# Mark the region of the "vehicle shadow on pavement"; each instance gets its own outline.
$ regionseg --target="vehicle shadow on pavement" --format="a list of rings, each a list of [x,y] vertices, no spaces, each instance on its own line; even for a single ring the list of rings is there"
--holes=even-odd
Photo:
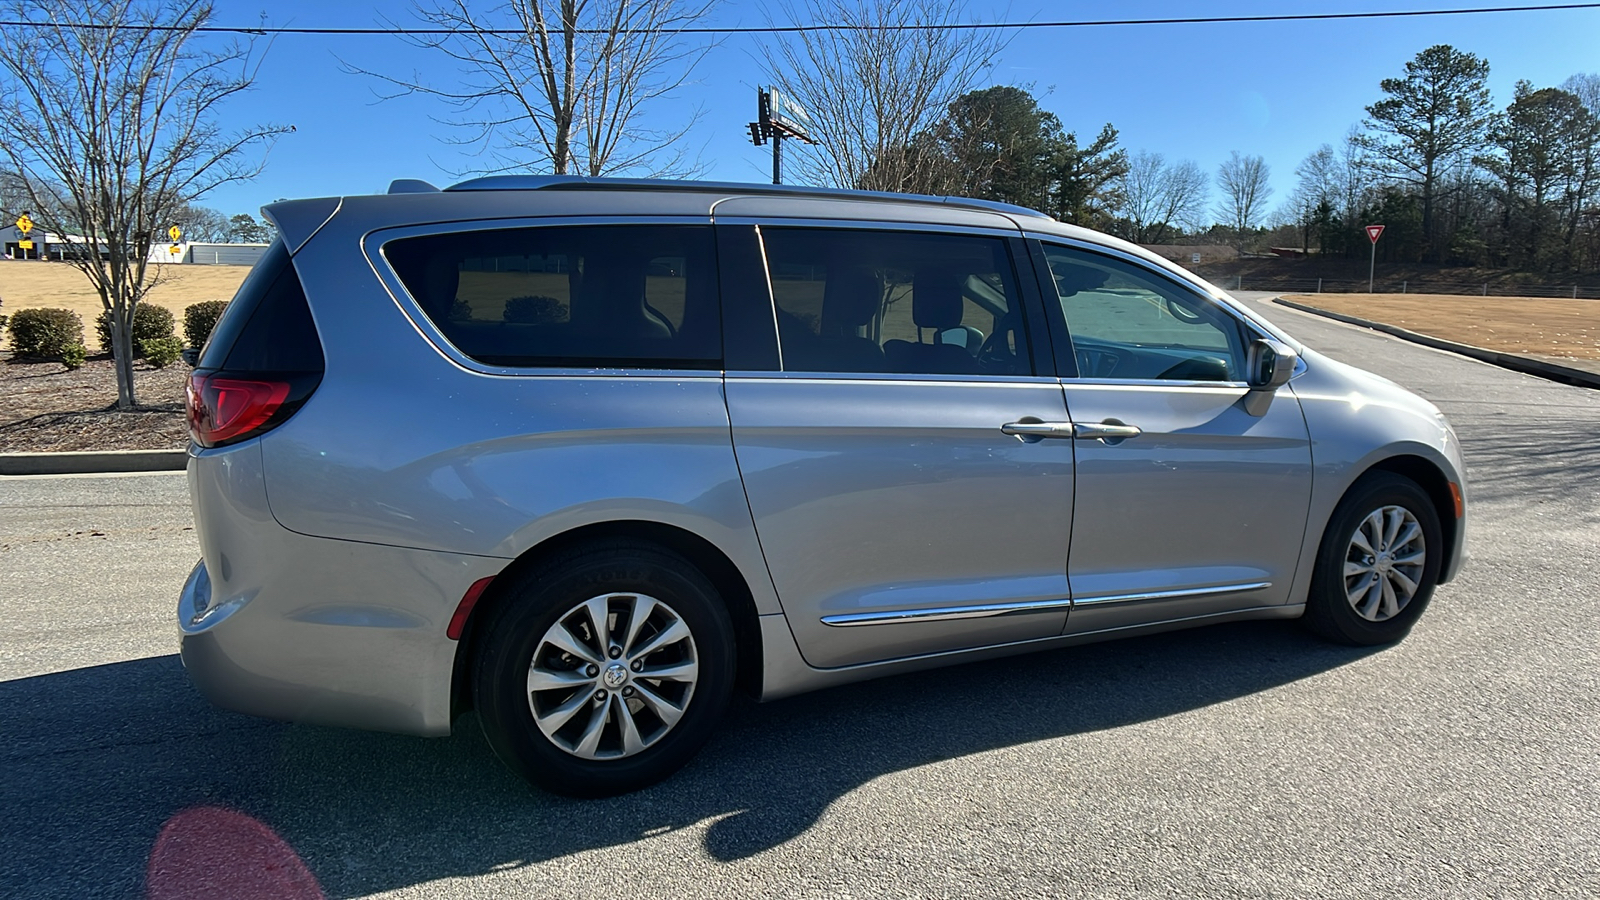
[[[174,655],[0,682],[0,707],[7,711],[5,775],[0,782],[0,885],[28,896],[138,896],[153,844],[168,818],[195,807],[220,807],[254,816],[291,846],[330,897],[351,896],[551,860],[587,850],[622,845],[707,822],[704,849],[720,861],[746,858],[804,833],[835,800],[876,777],[989,750],[1117,728],[1251,695],[1350,663],[1372,651],[1332,646],[1308,637],[1291,621],[1221,626],[992,661],[838,688],[767,705],[742,704],[698,759],[667,783],[628,796],[596,801],[563,800],[527,787],[496,762],[470,715],[459,720],[452,738],[426,739],[268,722],[214,710],[193,689]],[[1057,777],[1075,778],[1067,763]]]
[[[1535,432],[1516,422],[1477,421],[1459,425],[1467,466],[1469,500],[1564,500],[1591,497],[1600,474],[1600,440],[1593,418],[1569,418],[1550,415]]]

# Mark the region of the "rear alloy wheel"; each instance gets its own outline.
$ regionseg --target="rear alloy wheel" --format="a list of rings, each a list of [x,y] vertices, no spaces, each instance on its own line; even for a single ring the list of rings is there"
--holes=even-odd
[[[695,641],[683,618],[668,605],[652,597],[633,593],[612,593],[591,598],[573,607],[549,628],[532,656],[527,679],[530,710],[540,731],[555,745],[580,759],[618,759],[640,753],[664,739],[683,716],[693,696],[699,673]]]
[[[666,778],[689,760],[712,734],[729,701],[733,682],[735,648],[731,620],[713,585],[694,567],[677,555],[657,547],[618,541],[564,555],[522,575],[496,598],[474,666],[474,697],[487,739],[501,759],[531,782],[553,792],[573,796],[606,796],[635,790]]]
[[[1306,612],[1306,624],[1325,638],[1347,644],[1372,645],[1391,643],[1404,638],[1429,602],[1438,576],[1443,548],[1442,532],[1436,510],[1430,498],[1414,482],[1392,473],[1378,472],[1368,475],[1355,485],[1334,511],[1319,551]]]

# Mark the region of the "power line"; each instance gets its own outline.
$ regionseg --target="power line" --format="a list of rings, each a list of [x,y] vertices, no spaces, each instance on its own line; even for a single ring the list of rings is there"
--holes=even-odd
[[[1600,9],[1600,2],[1571,3],[1450,9],[1227,16],[1181,17],[1151,19],[1115,19],[1041,22],[912,24],[879,26],[843,24],[768,26],[699,26],[671,29],[671,33],[721,35],[760,34],[785,34],[836,31],[923,31],[1016,30],[1116,26],[1178,25],[1373,19],[1469,15],[1475,14]],[[178,25],[121,25],[102,23],[66,23],[42,21],[12,20],[0,22],[0,27],[47,27],[95,30],[183,31],[243,35],[442,36],[465,34],[524,35],[524,29],[376,28],[199,26],[194,28]],[[577,34],[607,34],[607,29],[577,29]]]

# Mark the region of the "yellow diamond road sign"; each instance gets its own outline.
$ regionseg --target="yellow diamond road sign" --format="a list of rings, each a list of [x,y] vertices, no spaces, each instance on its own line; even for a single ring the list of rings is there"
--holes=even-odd
[[[180,227],[175,224],[168,229],[168,233],[170,240],[174,243],[179,242],[182,233]]]
[[[17,228],[26,236],[33,229],[34,225],[33,221],[30,216],[23,214],[15,222]]]

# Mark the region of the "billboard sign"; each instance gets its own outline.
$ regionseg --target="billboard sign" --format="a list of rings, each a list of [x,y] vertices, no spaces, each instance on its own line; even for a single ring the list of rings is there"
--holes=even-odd
[[[775,86],[770,86],[767,91],[769,99],[768,112],[770,125],[785,136],[809,141],[812,124],[808,113],[798,102],[784,94]]]

